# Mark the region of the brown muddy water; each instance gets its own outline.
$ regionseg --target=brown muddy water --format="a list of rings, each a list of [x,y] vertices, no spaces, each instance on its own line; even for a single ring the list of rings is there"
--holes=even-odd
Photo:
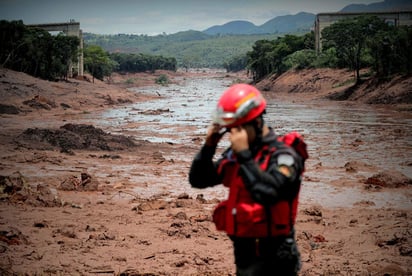
[[[407,112],[397,112],[388,107],[378,107],[345,102],[313,101],[302,103],[280,101],[273,95],[267,95],[268,101],[266,121],[279,134],[294,130],[301,132],[306,139],[311,157],[308,161],[301,193],[301,201],[318,204],[328,207],[341,207],[356,204],[360,202],[371,202],[377,207],[385,206],[412,209],[412,198],[410,192],[398,191],[392,189],[375,192],[365,192],[363,181],[374,174],[386,170],[398,171],[412,178],[412,114]],[[159,96],[158,98],[124,107],[110,110],[102,114],[104,120],[99,120],[96,125],[106,127],[113,131],[128,135],[139,133],[139,137],[152,142],[164,142],[176,144],[193,144],[194,137],[203,138],[210,121],[210,116],[219,96],[231,83],[231,79],[223,78],[197,77],[192,79],[181,79],[178,84],[161,87],[136,88],[135,91]],[[148,196],[167,190],[175,194],[185,192],[191,194],[199,194],[199,190],[191,189],[186,177],[182,176],[182,168],[167,167],[166,172],[158,179],[157,184],[146,187],[136,187],[136,192]],[[224,198],[228,191],[222,187],[215,187],[201,191],[207,198]],[[176,151],[169,159],[190,161],[193,156],[185,156]],[[349,163],[361,164],[356,168],[356,173],[348,172],[344,165]],[[139,176],[136,181],[151,181],[143,176]],[[220,150],[228,146],[228,141],[223,140]],[[125,172],[136,168],[123,168]]]

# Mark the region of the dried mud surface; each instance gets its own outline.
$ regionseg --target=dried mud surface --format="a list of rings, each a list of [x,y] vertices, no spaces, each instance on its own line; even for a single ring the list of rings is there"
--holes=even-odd
[[[124,88],[152,85],[159,74],[167,74],[171,80],[202,75],[236,80],[248,78],[241,74],[213,74],[205,72],[183,73],[157,72],[153,74],[115,75],[107,82],[69,79],[65,82],[47,82],[16,72],[0,69],[0,148],[0,275],[235,275],[231,243],[224,234],[216,231],[211,220],[211,210],[221,198],[205,197],[203,191],[190,189],[187,178],[190,160],[202,144],[202,137],[194,134],[189,143],[150,142],[135,134],[113,132],[113,129],[90,124],[87,119],[90,114],[111,108],[156,98],[153,94],[134,93]],[[405,205],[376,206],[372,201],[360,200],[353,205],[329,208],[316,201],[316,196],[310,201],[301,200],[296,227],[298,244],[302,255],[302,275],[412,275],[411,194],[411,178],[395,170],[382,168],[362,161],[351,161],[336,167],[318,162],[316,152],[312,152],[312,161],[308,163],[304,186],[316,182],[316,175],[332,174],[334,169],[350,177],[360,171],[367,172],[367,177],[359,176],[353,185],[360,185],[362,194],[385,193],[405,195],[410,199]],[[353,73],[327,70],[290,73],[277,80],[267,79],[257,85],[264,91],[288,91],[275,96],[297,102],[318,101],[326,105],[333,105],[332,101],[324,101],[332,95],[344,95],[352,104],[370,102],[381,104],[391,99],[393,107],[407,114],[411,111],[410,94],[410,79],[399,80],[388,87],[375,88],[372,95],[363,88],[349,95],[342,84]],[[181,193],[164,188],[150,197],[140,192],[158,185],[161,180],[183,189]],[[330,182],[336,187],[348,185],[344,177]],[[411,135],[411,125],[399,131],[399,135]],[[322,141],[321,148],[328,152],[331,141]],[[410,169],[412,160],[409,156],[401,165]],[[154,107],[147,112],[165,113],[169,111]],[[348,145],[349,149],[356,151],[356,145]],[[409,143],[406,150],[412,153]],[[153,136],[158,134],[152,128]]]

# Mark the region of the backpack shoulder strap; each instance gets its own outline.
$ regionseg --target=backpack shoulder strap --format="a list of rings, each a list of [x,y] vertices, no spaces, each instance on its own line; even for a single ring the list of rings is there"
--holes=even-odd
[[[304,140],[301,134],[297,132],[290,132],[282,136],[278,136],[278,140],[295,149],[296,152],[302,157],[303,161],[304,161],[309,158],[309,155],[307,151],[307,145]]]

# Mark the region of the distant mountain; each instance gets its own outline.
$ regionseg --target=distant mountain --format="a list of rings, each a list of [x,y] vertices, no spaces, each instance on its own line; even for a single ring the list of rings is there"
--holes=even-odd
[[[259,27],[259,33],[286,33],[305,32],[309,32],[314,23],[315,19],[315,14],[303,12],[301,12],[295,15],[289,15],[279,16],[272,19],[268,21]]]
[[[272,19],[260,26],[257,26],[252,23],[248,21],[232,21],[227,23],[223,25],[218,25],[208,28],[202,32],[210,35],[225,34],[260,34],[283,33],[291,33],[303,31],[306,32],[310,30],[314,22],[315,18],[315,14],[302,12],[295,15],[291,15],[279,16]]]
[[[187,31],[185,31],[179,32],[172,34],[169,35],[170,38],[177,42],[191,41],[202,40],[210,38],[210,36],[202,32],[191,30]]]
[[[294,15],[290,15],[278,16],[268,21],[262,25],[257,26],[248,21],[232,21],[222,25],[216,25],[203,31],[203,33],[210,35],[215,35],[222,34],[220,35],[233,34],[273,34],[296,33],[309,32],[313,26],[316,15],[311,13],[301,12]],[[373,3],[367,5],[363,4],[351,4],[345,7],[338,12],[356,12],[399,11],[403,11],[407,10],[412,11],[412,0],[385,0],[381,2]]]
[[[257,26],[252,23],[248,21],[242,21],[238,20],[240,21],[232,21],[227,23],[223,25],[216,25],[209,28],[203,31],[203,33],[205,33],[209,35],[226,34],[253,34],[258,32],[257,28],[259,28]]]
[[[340,12],[371,12],[394,11],[412,11],[412,1],[410,0],[385,0],[382,2],[372,3],[367,5],[365,4],[352,4],[347,6],[343,8]]]

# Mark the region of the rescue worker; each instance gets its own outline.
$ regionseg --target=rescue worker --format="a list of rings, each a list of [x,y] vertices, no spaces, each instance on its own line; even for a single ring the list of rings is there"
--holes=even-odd
[[[228,199],[220,203],[214,210],[213,219],[217,229],[226,232],[233,243],[236,271],[236,275],[297,275],[300,268],[300,256],[294,236],[294,226],[297,209],[297,204],[301,181],[301,174],[303,170],[303,159],[294,149],[279,141],[278,137],[271,128],[266,125],[263,117],[266,109],[266,101],[258,89],[251,85],[245,84],[235,84],[227,89],[219,99],[212,124],[208,130],[204,144],[193,160],[189,174],[189,181],[192,187],[199,188],[204,188],[222,184],[229,188]],[[230,146],[217,161],[213,160],[219,142],[225,133],[229,133]]]

